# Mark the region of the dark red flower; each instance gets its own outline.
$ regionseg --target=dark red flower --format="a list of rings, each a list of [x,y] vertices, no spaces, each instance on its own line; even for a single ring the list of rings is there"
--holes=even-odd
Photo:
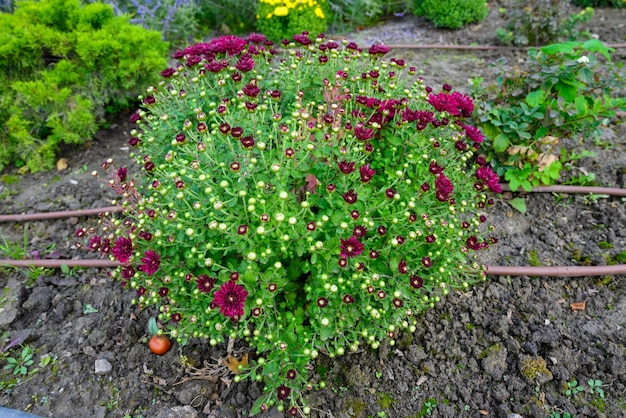
[[[443,202],[445,202],[449,200],[452,194],[454,187],[451,181],[443,174],[439,174],[435,180],[436,196],[437,199]]]
[[[356,202],[358,197],[357,193],[354,192],[354,189],[351,189],[346,192],[347,193],[342,194],[342,197],[346,203],[351,204],[357,203]]]
[[[361,254],[364,249],[364,245],[354,236],[352,236],[347,240],[340,239],[341,245],[340,243],[341,256],[343,259],[357,256]]]
[[[375,44],[370,47],[368,51],[370,55],[384,55],[390,51],[389,47],[383,44]]]
[[[128,142],[129,145],[135,147],[142,141],[139,138],[135,137],[131,137]]]
[[[455,96],[442,92],[436,95],[431,93],[428,97],[428,102],[434,107],[436,111],[441,112],[447,112],[453,116],[459,116],[460,114]]]
[[[343,257],[340,257],[338,261],[338,265],[342,268],[343,268],[347,267],[348,263],[347,259]]]
[[[452,94],[456,102],[458,108],[462,117],[471,117],[474,109],[474,105],[471,98],[460,93],[455,91]],[[479,142],[481,141],[476,141]]]
[[[154,274],[158,269],[160,265],[160,256],[152,250],[148,250],[144,253],[144,257],[140,259],[142,263],[138,268],[145,273],[150,276]]]
[[[419,276],[411,276],[410,279],[410,284],[412,288],[418,289],[422,287],[424,282],[422,278]]]
[[[244,73],[251,71],[254,67],[255,66],[255,62],[251,57],[249,54],[244,54],[237,62],[235,65],[235,68]]]
[[[248,293],[243,286],[237,284],[233,281],[228,281],[221,286],[214,294],[214,298],[213,302],[220,307],[220,313],[234,320],[238,320],[244,313],[244,305]]]
[[[120,237],[116,240],[112,250],[112,254],[119,262],[124,263],[128,261],[131,257],[133,253],[132,239],[125,237]]]
[[[166,297],[169,291],[170,290],[166,287],[160,287],[158,291],[158,295],[161,297]]]
[[[311,41],[308,36],[308,32],[302,32],[301,34],[297,34],[292,37],[293,40],[298,43],[305,46],[311,44]]]
[[[249,97],[257,97],[260,91],[260,88],[253,84],[248,83],[244,86],[242,90],[245,95]]]
[[[393,199],[396,194],[396,192],[393,188],[389,188],[385,190],[385,194],[387,198],[392,199]]]
[[[248,150],[253,148],[255,144],[255,141],[253,137],[251,136],[247,136],[240,139],[240,142],[243,148]]]
[[[353,230],[353,235],[358,238],[362,237],[366,235],[368,230],[367,229],[365,226],[361,225],[356,225]]]
[[[353,131],[357,139],[360,140],[364,141],[373,138],[374,134],[374,130],[369,128],[365,128],[363,124],[364,123],[358,122],[354,127]]]
[[[121,277],[125,279],[129,279],[133,277],[135,273],[135,271],[132,266],[124,266],[121,271]]]
[[[444,168],[435,161],[431,161],[429,167],[430,174],[431,173],[435,175],[442,173],[444,170]]]
[[[328,304],[328,299],[327,299],[323,297],[320,297],[317,299],[317,303],[318,307],[323,308],[325,308]]]
[[[405,260],[400,260],[399,264],[398,265],[398,272],[401,274],[405,274],[408,272],[408,268],[407,264]]]
[[[245,40],[236,36],[228,35],[230,36],[222,36],[218,38],[211,40],[206,48],[209,52],[218,53],[227,53],[230,55],[237,55],[243,51],[247,43]]]
[[[387,228],[384,226],[382,225],[377,228],[377,233],[381,236],[385,235],[387,231]]]
[[[432,266],[432,262],[430,258],[428,257],[423,257],[421,261],[421,262],[423,266],[428,268]]]
[[[342,299],[344,303],[349,304],[354,303],[355,300],[353,296],[348,294],[345,294]]]
[[[369,257],[372,259],[377,259],[379,256],[379,252],[375,250],[371,250],[369,254]]]
[[[376,172],[376,171],[370,168],[370,164],[369,163],[359,168],[360,174],[360,179],[363,183],[367,183],[372,180],[373,177]]]
[[[277,388],[277,399],[280,401],[287,399],[291,392],[291,389],[285,386],[286,385],[282,385]]]
[[[476,173],[476,177],[484,183],[492,192],[497,193],[501,193],[502,191],[501,185],[499,183],[499,178],[497,174],[493,172],[491,168],[485,165],[479,168]]]
[[[476,251],[481,249],[482,248],[481,243],[476,236],[471,236],[467,238],[466,242],[466,246],[471,249]]]
[[[168,78],[172,76],[176,71],[175,69],[170,67],[160,72],[161,76],[165,77],[163,78]]]
[[[435,242],[436,241],[436,237],[433,235],[427,235],[425,238],[426,242],[430,244]]]
[[[203,275],[199,275],[196,279],[196,286],[198,290],[202,293],[210,293],[212,289],[213,289],[217,279],[209,277],[208,275],[202,274]]]
[[[379,290],[377,293],[377,297],[380,299],[382,299],[386,297],[386,293],[382,290]]]
[[[397,308],[401,308],[403,306],[403,302],[402,300],[398,298],[394,298],[392,302],[393,302],[393,305]]]
[[[240,235],[243,235],[247,233],[248,229],[247,225],[243,224],[241,225],[239,225],[237,229],[237,233]]]
[[[345,161],[338,162],[338,167],[343,174],[349,174],[355,171],[355,162],[348,162],[344,160]]]
[[[463,127],[467,138],[471,139],[474,143],[482,143],[484,139],[484,136],[481,131],[477,128],[473,126],[464,125]]]

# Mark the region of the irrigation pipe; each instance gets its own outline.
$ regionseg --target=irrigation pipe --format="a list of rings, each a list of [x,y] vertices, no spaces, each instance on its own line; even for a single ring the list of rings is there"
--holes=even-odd
[[[626,264],[602,266],[556,266],[552,267],[508,266],[487,266],[486,275],[499,276],[535,276],[570,277],[597,276],[602,276],[622,274],[626,274]],[[99,268],[105,268],[118,267],[121,263],[104,259],[70,259],[64,260],[60,259],[50,260],[7,260],[0,260],[0,267],[4,266],[22,268],[37,267],[50,268],[62,268],[64,265],[68,267]]]
[[[597,194],[615,196],[626,197],[626,189],[618,188],[608,188],[602,187],[582,186],[552,185],[554,186],[538,186],[532,188],[531,193],[537,192],[538,193],[557,193],[580,194]],[[501,184],[502,190],[505,191],[511,191],[511,190],[508,184]]]
[[[121,212],[125,209],[120,206],[112,206],[108,207],[70,211],[63,211],[39,213],[18,214],[8,215],[0,215],[0,222],[8,222],[12,221],[17,222],[23,221],[38,220],[53,219],[75,217],[80,217],[98,215],[105,213]]]
[[[504,46],[482,45],[467,45],[425,44],[421,45],[417,44],[400,44],[390,45],[384,44],[391,49],[432,49],[465,50],[479,50],[483,51],[488,50],[527,50],[533,48],[542,48],[540,47],[524,47]],[[622,43],[618,44],[608,44],[607,47],[617,49],[626,48],[626,44]]]
[[[124,208],[120,206],[111,206],[109,207],[70,211],[64,211],[40,213],[34,213],[7,215],[0,215],[0,222],[15,222],[52,219],[98,215],[105,213],[123,212]],[[626,189],[601,187],[581,186],[553,185],[555,186],[542,186],[534,187],[530,192],[551,193],[594,194],[598,194],[623,197],[626,197]],[[511,191],[509,184],[501,184],[502,191]]]

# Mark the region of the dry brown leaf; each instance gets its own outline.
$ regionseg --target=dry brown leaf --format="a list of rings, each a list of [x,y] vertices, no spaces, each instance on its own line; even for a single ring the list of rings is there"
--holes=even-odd
[[[483,410],[479,410],[479,412],[480,414],[485,416],[488,415],[489,415],[489,411]]]
[[[550,145],[555,145],[559,143],[559,139],[558,137],[550,136],[548,135],[541,138],[539,141],[541,144]]]
[[[229,355],[225,361],[225,363],[228,368],[233,374],[237,374],[242,373],[238,366],[242,366],[242,368],[248,367],[248,353],[246,353],[239,359]]]
[[[586,308],[586,300],[583,300],[583,301],[570,304],[572,311],[578,311],[576,310],[584,311]]]
[[[69,163],[67,159],[65,158],[61,158],[57,161],[56,165],[56,169],[59,171],[62,171],[67,169],[69,165]]]
[[[541,172],[547,167],[549,166],[558,159],[556,155],[552,154],[540,154],[539,158],[537,162],[538,166],[538,171]]]

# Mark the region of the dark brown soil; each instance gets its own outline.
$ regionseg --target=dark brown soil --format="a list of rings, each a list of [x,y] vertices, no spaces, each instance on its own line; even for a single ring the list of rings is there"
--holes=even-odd
[[[310,395],[314,417],[517,417],[566,417],[626,417],[626,276],[569,278],[491,277],[468,292],[452,294],[419,319],[418,331],[401,337],[399,345],[332,360],[321,358],[312,370],[329,382],[325,390]],[[137,312],[130,303],[132,296],[107,277],[106,271],[19,271],[0,269],[0,284],[4,289],[0,305],[0,327],[14,336],[28,333],[23,345],[34,349],[34,362],[18,380],[9,370],[0,369],[0,405],[46,417],[242,417],[262,391],[260,385],[213,379],[191,379],[189,365],[200,367],[225,355],[226,346],[210,348],[204,341],[193,341],[185,347],[174,346],[164,357],[151,355],[144,341],[151,312]],[[500,243],[484,255],[487,265],[602,265],[626,259],[626,202],[620,198],[531,194],[526,196],[528,211],[525,216],[510,207],[507,194],[497,202],[490,221],[499,227]],[[101,131],[88,147],[63,154],[70,166],[64,171],[18,176],[15,184],[0,183],[0,214],[105,207],[115,195],[90,173],[109,157],[121,165],[131,164],[126,143],[130,126],[123,114],[108,129]],[[349,36],[363,44],[375,41],[391,43],[495,44],[495,28],[503,25],[494,2],[489,18],[482,24],[455,31],[435,30],[424,20],[407,16]],[[437,86],[445,81],[462,90],[471,76],[494,80],[489,64],[503,52],[400,50],[393,53],[421,69],[427,84]],[[76,225],[95,225],[95,220],[87,218],[0,224],[2,237],[21,244],[26,236],[26,253],[38,252],[41,257],[84,258],[86,253],[73,248]],[[626,168],[626,125],[608,125],[599,141],[576,145],[597,154],[579,161],[577,170],[595,173],[598,186],[624,187]],[[626,10],[597,10],[589,29],[607,43],[626,43]],[[20,358],[20,347],[0,353],[0,368],[7,364],[7,357]],[[112,370],[96,374],[96,366],[108,363]],[[506,55],[523,65],[523,52]],[[616,61],[626,62],[624,48],[614,54]],[[573,310],[570,304],[586,301],[585,310]],[[38,365],[45,355],[52,356],[48,365]],[[600,391],[593,389],[589,381],[600,381]],[[281,417],[275,410],[265,416]]]

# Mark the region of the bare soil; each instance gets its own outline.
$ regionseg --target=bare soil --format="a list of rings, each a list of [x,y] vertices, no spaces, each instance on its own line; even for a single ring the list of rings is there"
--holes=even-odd
[[[468,292],[452,294],[421,318],[416,333],[403,335],[399,345],[335,359],[320,358],[312,372],[328,381],[327,389],[310,394],[314,417],[515,417],[564,417],[566,412],[577,417],[626,417],[626,276],[567,278],[491,277]],[[35,362],[18,381],[10,370],[0,370],[0,405],[46,417],[244,417],[263,389],[257,383],[235,383],[228,379],[191,379],[189,364],[199,368],[225,355],[226,346],[209,347],[204,341],[193,341],[185,347],[174,346],[164,357],[151,355],[144,340],[147,335],[147,320],[154,312],[137,312],[130,303],[132,296],[109,278],[104,270],[20,272],[2,268],[0,284],[4,289],[0,305],[0,328],[13,336],[29,334],[23,344],[33,348]],[[504,194],[493,210],[489,221],[498,226],[500,243],[483,256],[485,263],[495,265],[605,265],[626,256],[626,201],[615,197],[527,194],[528,211],[524,216],[509,205],[510,194]],[[85,148],[63,152],[70,164],[67,170],[11,177],[6,171],[0,186],[0,214],[106,207],[115,196],[90,173],[111,157],[118,164],[133,167],[126,142],[130,131],[127,115],[120,115]],[[495,29],[503,24],[494,2],[486,22],[456,31],[437,30],[423,19],[406,16],[348,36],[364,45],[378,40],[390,44],[496,44]],[[503,55],[523,66],[524,52],[399,50],[391,52],[421,69],[426,83],[435,86],[446,82],[463,91],[469,77],[481,76],[493,81],[491,63]],[[1,233],[8,241],[26,242],[26,253],[38,252],[41,257],[84,258],[86,254],[74,248],[76,226],[96,225],[94,218],[0,224]],[[626,126],[616,122],[605,128],[600,140],[570,146],[595,152],[596,156],[580,160],[576,170],[595,173],[598,185],[623,188],[626,174]],[[626,43],[626,10],[598,10],[588,29],[606,43]],[[20,348],[1,349],[0,366],[7,365],[6,356],[20,359]],[[617,61],[626,62],[624,48],[613,54]],[[51,355],[50,365],[37,365],[44,355]],[[586,302],[584,309],[572,309],[571,304]],[[112,366],[96,374],[96,364]],[[265,417],[283,416],[274,410]],[[598,391],[589,380],[601,382]]]

